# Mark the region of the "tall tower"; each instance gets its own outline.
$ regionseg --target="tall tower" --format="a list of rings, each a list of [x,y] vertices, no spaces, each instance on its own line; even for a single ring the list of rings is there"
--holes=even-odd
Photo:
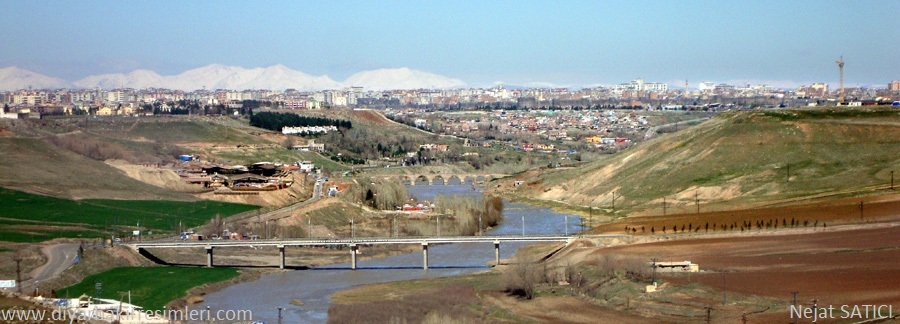
[[[839,68],[840,74],[840,90],[839,101],[838,103],[840,104],[844,102],[844,91],[843,76],[843,72],[844,62],[842,59],[842,55],[837,62],[836,60],[836,62]]]

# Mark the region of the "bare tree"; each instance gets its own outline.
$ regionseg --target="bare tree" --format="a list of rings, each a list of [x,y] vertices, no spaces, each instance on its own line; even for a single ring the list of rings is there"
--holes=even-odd
[[[214,218],[210,220],[209,227],[209,231],[206,236],[217,235],[221,235],[225,228],[225,222],[222,218],[220,214],[216,214]]]
[[[292,149],[295,144],[294,137],[291,135],[287,135],[285,140],[283,143],[284,147],[287,149]]]
[[[544,279],[544,275],[541,273],[542,268],[532,259],[525,257],[519,257],[517,262],[505,274],[506,287],[505,291],[511,295],[532,299],[534,296],[534,290],[537,283]]]

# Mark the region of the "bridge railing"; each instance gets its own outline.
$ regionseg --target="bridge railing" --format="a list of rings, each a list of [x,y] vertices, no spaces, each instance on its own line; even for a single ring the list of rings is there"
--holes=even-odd
[[[510,241],[530,242],[545,241],[567,241],[580,236],[574,235],[530,235],[526,236],[516,235],[501,235],[499,236],[447,236],[443,237],[427,236],[403,237],[398,238],[392,237],[332,238],[284,239],[231,240],[219,240],[187,241],[173,240],[133,243],[134,247],[173,247],[220,246],[285,245],[330,245],[337,244],[341,245],[354,244],[405,244],[426,243],[433,244],[479,242]]]

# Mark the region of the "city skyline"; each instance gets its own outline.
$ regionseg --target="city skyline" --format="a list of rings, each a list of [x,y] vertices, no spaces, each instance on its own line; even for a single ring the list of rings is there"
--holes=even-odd
[[[212,64],[256,68],[282,64],[296,71],[342,80],[362,71],[406,67],[464,81],[470,87],[498,85],[574,87],[617,84],[638,78],[675,85],[704,82],[768,84],[782,89],[821,81],[837,87],[838,71],[835,61],[843,54],[846,86],[881,86],[899,77],[900,63],[890,50],[900,43],[900,35],[890,32],[891,17],[883,13],[900,12],[900,1],[703,2],[525,2],[455,3],[275,2],[255,3],[233,2],[144,3],[95,1],[86,3],[42,2],[9,3],[0,15],[0,35],[11,45],[0,48],[0,67],[14,66],[71,82],[91,75],[131,72],[143,68],[166,76]]]

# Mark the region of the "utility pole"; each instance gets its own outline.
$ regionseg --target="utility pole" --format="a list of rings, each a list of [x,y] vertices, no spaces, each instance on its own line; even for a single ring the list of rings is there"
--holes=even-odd
[[[788,162],[787,167],[787,180],[785,181],[790,182],[790,165]]]
[[[724,270],[723,272],[723,306],[726,305],[727,301],[726,282],[726,274],[727,274]]]
[[[663,200],[663,215],[666,216],[666,198],[664,195]]]
[[[698,214],[700,213],[699,200],[699,195],[698,191],[695,190],[695,201],[697,213]]]
[[[859,203],[860,218],[861,222],[864,218],[864,204],[862,200]]]
[[[586,227],[585,224],[586,220],[582,217],[580,220],[581,232],[584,232]],[[589,218],[592,214],[592,206],[589,206]]]
[[[21,269],[20,264],[23,259],[17,252],[13,260],[16,262],[16,269],[17,281],[18,291],[20,295],[22,294],[22,290]]]
[[[612,212],[615,213],[615,204],[616,196],[616,192],[615,190],[612,194]]]
[[[479,236],[483,236],[483,228],[482,221],[483,211],[479,213],[479,227],[478,232]]]
[[[523,213],[522,218],[522,235],[524,238],[525,234],[525,217]]]
[[[792,304],[794,307],[794,309],[797,309],[797,297],[799,292],[795,291],[791,292],[792,296]],[[795,319],[791,322],[794,324],[796,324],[796,319]]]

